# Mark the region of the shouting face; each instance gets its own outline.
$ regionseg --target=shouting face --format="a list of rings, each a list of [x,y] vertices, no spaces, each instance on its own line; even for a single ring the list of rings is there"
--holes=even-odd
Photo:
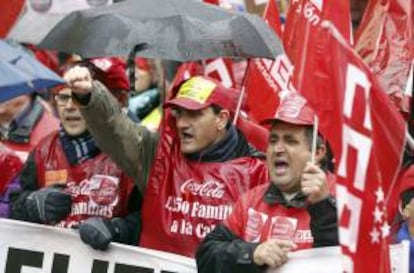
[[[310,145],[305,133],[306,128],[305,126],[295,125],[283,122],[277,122],[273,126],[269,136],[269,141],[267,149],[267,162],[270,174],[271,182],[277,186],[282,192],[293,193],[300,190],[300,182],[303,171],[306,164],[311,158]]]
[[[180,141],[181,152],[185,154],[194,153],[198,152],[206,148],[222,139],[226,132],[225,126],[227,121],[228,114],[225,110],[217,114],[213,110],[211,106],[200,110],[188,110],[178,107],[174,111],[176,119],[176,125],[178,134]]]

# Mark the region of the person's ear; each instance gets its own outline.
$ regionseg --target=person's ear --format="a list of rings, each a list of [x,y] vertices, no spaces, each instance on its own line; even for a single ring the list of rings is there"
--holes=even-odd
[[[230,114],[228,110],[221,110],[218,115],[217,124],[217,128],[220,132],[221,131],[225,129],[227,124],[228,124],[230,118]]]
[[[316,148],[315,159],[316,163],[319,165],[325,157],[327,152],[327,150],[325,144],[321,144]]]

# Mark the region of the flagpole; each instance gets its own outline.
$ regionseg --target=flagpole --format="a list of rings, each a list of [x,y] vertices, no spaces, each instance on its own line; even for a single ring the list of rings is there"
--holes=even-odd
[[[318,126],[319,120],[316,114],[314,116],[313,133],[312,143],[311,156],[311,162],[315,164],[317,162],[315,161],[317,146],[318,130]]]
[[[240,114],[242,104],[245,92],[245,82],[247,77],[247,73],[249,70],[249,68],[251,60],[249,57],[247,60],[247,64],[245,72],[241,85],[240,95],[238,101],[235,113],[233,120],[233,125],[236,125],[237,123],[238,118]]]

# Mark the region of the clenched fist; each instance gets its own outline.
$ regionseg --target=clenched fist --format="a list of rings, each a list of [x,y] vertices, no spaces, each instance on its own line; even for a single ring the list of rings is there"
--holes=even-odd
[[[301,178],[301,190],[303,194],[307,196],[310,203],[316,203],[324,199],[329,196],[329,188],[328,190],[326,175],[323,170],[316,165],[310,162],[308,162],[305,168]]]
[[[92,90],[92,85],[93,81],[90,72],[87,68],[79,66],[75,66],[67,71],[64,75],[63,77],[66,82],[68,87],[72,90],[72,92],[79,94],[89,94]]]

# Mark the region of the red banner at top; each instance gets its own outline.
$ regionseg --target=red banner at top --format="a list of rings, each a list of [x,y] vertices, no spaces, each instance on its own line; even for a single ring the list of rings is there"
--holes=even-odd
[[[296,64],[298,51],[301,49],[304,44],[304,37],[298,33],[298,29],[300,25],[303,25],[303,20],[309,23],[310,30],[316,27],[321,23],[322,19],[330,20],[340,31],[345,38],[350,42],[351,34],[351,22],[349,1],[316,0],[292,0],[287,15],[285,29],[283,35],[283,44],[287,54],[294,65]]]

